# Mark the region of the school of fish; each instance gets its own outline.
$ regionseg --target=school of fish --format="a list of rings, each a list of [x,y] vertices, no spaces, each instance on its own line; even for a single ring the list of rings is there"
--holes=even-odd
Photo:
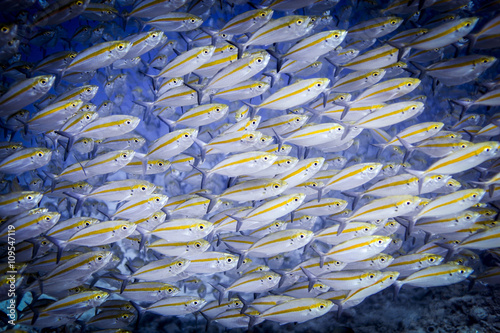
[[[80,326],[81,331],[117,332],[140,331],[146,316],[198,318],[199,328],[249,328],[267,321],[283,324],[312,321],[321,316],[341,317],[343,311],[390,287],[395,295],[411,288],[433,288],[472,281],[491,286],[500,283],[500,227],[497,217],[500,210],[500,78],[497,58],[500,54],[500,1],[396,0],[390,2],[361,0],[96,0],[1,0],[0,27],[0,215],[2,328],[32,331]],[[496,259],[487,265],[480,259],[487,253]],[[6,309],[14,301],[15,311]]]

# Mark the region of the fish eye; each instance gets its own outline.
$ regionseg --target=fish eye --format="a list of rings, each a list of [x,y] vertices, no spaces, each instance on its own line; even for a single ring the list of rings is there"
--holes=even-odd
[[[468,22],[465,24],[465,27],[470,27],[471,24]]]
[[[269,280],[271,281],[273,279],[272,276],[269,276],[268,279]]]
[[[392,20],[390,23],[393,25],[394,25],[398,22],[396,20]]]
[[[305,236],[304,234],[300,234],[300,238],[302,239],[306,237]]]
[[[204,49],[203,52],[204,54],[208,54],[209,52],[209,50],[208,49]]]
[[[364,231],[367,232],[369,231],[369,228],[364,228]]]
[[[262,57],[258,57],[257,59],[256,57],[256,62],[260,63],[264,60],[263,59]]]
[[[378,242],[378,244],[382,244],[383,242],[383,240],[379,239]]]
[[[46,221],[50,221],[52,219],[48,216],[46,217],[45,218]]]
[[[430,263],[431,262],[434,262],[434,258],[430,257],[432,258],[429,258]]]
[[[45,155],[41,152],[37,152],[39,153],[37,154],[39,157],[43,157]]]
[[[197,21],[193,18],[189,21],[191,21],[191,23],[195,23]]]
[[[78,6],[82,6],[83,4],[83,2],[81,1],[77,1],[76,4]]]
[[[266,13],[265,12],[261,12],[260,15],[261,17],[265,17],[266,15]]]
[[[414,83],[408,82],[406,85],[409,87],[411,87],[413,84]]]
[[[159,167],[163,166],[163,163],[162,162],[158,162],[158,166],[161,166]]]
[[[121,50],[125,47],[124,46],[123,44],[119,44],[118,47],[119,50]]]
[[[304,22],[300,19],[296,21],[297,25],[300,25]]]
[[[198,301],[194,301],[193,304],[196,305],[198,304]]]
[[[195,246],[195,247],[200,248],[201,246],[201,244],[200,243],[196,243]]]
[[[406,203],[407,205],[411,205],[411,201],[407,201]]]
[[[103,257],[102,256],[98,256],[97,259],[98,261],[102,261],[103,259]]]
[[[157,202],[161,201],[160,200],[160,198],[156,197],[155,200]]]
[[[464,143],[463,145],[462,143],[461,148],[466,148],[467,147]]]
[[[463,274],[466,272],[464,270],[460,270],[460,273]]]
[[[87,226],[90,226],[90,223],[88,221],[84,224]]]
[[[3,26],[1,30],[3,33],[7,33],[11,30],[9,28],[4,26],[4,28]]]
[[[121,228],[123,229],[121,230],[126,230],[129,228],[125,225],[124,224]]]
[[[371,171],[375,170],[374,169],[374,167],[370,166],[369,169]]]
[[[441,176],[437,176],[436,178],[437,180],[441,180],[443,178]]]
[[[141,186],[141,190],[145,191],[146,189],[147,191],[147,187],[143,186],[142,188]]]
[[[88,115],[87,114],[85,118],[88,120],[90,119],[90,116]]]
[[[279,189],[280,187],[280,185],[279,184],[275,184],[274,187],[275,189]]]
[[[372,279],[376,276],[372,274],[368,276],[370,277],[368,278]]]
[[[287,164],[291,164],[291,161],[289,160],[286,161]]]
[[[200,230],[203,230],[204,228],[203,224],[202,226],[201,224],[199,227]]]
[[[477,196],[477,194],[475,193],[471,195],[473,196],[471,197],[476,198]]]
[[[490,147],[486,147],[484,150],[484,151],[488,152],[492,149]]]
[[[383,258],[380,258],[381,263],[382,262],[385,262],[385,258],[381,257]]]
[[[322,85],[322,83],[317,83],[316,85],[317,87],[321,87]]]
[[[232,258],[228,258],[225,260],[229,263],[233,262],[232,261]]]
[[[168,293],[172,293],[173,291],[173,289],[171,288],[169,288],[167,289]]]
[[[183,263],[182,262],[178,262],[177,264],[179,267],[183,265]]]
[[[324,308],[324,305],[320,305],[319,308],[322,309]]]
[[[127,119],[126,124],[130,125],[132,123],[130,122],[132,121],[128,120]]]
[[[298,196],[297,198],[296,196],[294,199],[295,202],[298,202],[299,200]]]
[[[469,216],[468,214],[465,218],[466,220],[470,220],[471,218],[470,214]]]
[[[184,136],[186,138],[188,138],[190,136],[189,133],[185,133]]]

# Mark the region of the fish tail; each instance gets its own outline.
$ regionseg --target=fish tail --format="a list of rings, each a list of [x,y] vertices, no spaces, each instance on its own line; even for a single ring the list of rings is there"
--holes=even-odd
[[[222,300],[223,300],[226,293],[226,288],[219,284],[214,285],[214,284],[209,283],[211,286],[219,292],[219,299],[218,297],[219,306],[222,302]]]
[[[58,131],[58,130],[54,132],[69,139],[66,147],[65,155],[64,156],[64,160],[66,160],[68,156],[69,152],[73,145],[75,140],[75,135],[62,131]]]
[[[154,102],[148,102],[137,100],[136,100],[132,103],[145,107],[146,109],[144,114],[144,118],[146,118],[146,115],[150,113],[154,105]]]
[[[203,317],[206,321],[205,332],[207,332],[212,321],[213,320],[209,318],[206,314],[201,311],[198,312],[203,316]]]
[[[403,284],[403,282],[399,280],[393,284],[394,291],[393,289],[393,299],[396,300],[400,290]]]
[[[136,330],[139,326],[140,320],[141,320],[143,315],[146,311],[147,309],[140,306],[140,305],[133,301],[130,301],[130,302],[137,312],[136,328]]]
[[[320,258],[320,268],[322,268],[324,264],[325,258],[326,258],[325,253],[321,252],[315,245],[312,245],[311,247],[316,254],[318,254]]]
[[[82,205],[86,199],[87,197],[87,195],[77,193],[73,192],[63,192],[64,194],[69,196],[77,200],[77,202],[75,206],[74,213],[75,214],[79,211]]]
[[[406,172],[415,176],[418,177],[418,194],[420,194],[422,190],[423,182],[425,175],[424,176],[424,171],[420,171],[411,169],[407,169]]]
[[[141,239],[139,247],[139,251],[141,251],[149,241],[151,235],[149,231],[138,226],[136,229],[136,231],[140,233],[141,237]]]
[[[159,114],[158,117],[161,121],[167,125],[169,129],[169,132],[172,132],[177,122],[170,119],[164,117],[163,115]]]
[[[46,235],[45,238],[46,238],[55,245],[57,246],[58,250],[57,254],[57,258],[56,263],[59,263],[61,257],[65,247],[66,247],[68,242],[63,240],[58,239],[51,236]]]
[[[237,269],[239,269],[243,263],[247,256],[248,250],[239,250],[226,243],[225,244],[229,250],[239,255],[239,257],[237,265]]]
[[[349,191],[343,191],[341,193],[349,197],[352,197],[353,199],[352,208],[354,211],[354,209],[359,201],[364,195],[364,193],[363,192]]]
[[[210,200],[209,207],[208,205],[207,213],[210,213],[213,208],[216,204],[219,197],[218,195],[209,194],[201,192],[199,192],[195,194],[197,195]]]
[[[207,151],[207,143],[195,137],[194,139],[193,137],[194,143],[194,144],[198,146],[200,150],[200,157],[199,161],[202,162],[206,159],[205,158]],[[197,157],[194,158],[197,159]],[[197,163],[196,163],[194,164],[199,164]]]
[[[318,281],[317,276],[315,275],[307,269],[301,266],[302,267],[300,267],[302,271],[307,277],[309,282],[308,286],[308,290],[309,292],[314,288],[314,284]]]
[[[207,171],[202,169],[197,166],[193,165],[192,167],[201,173],[202,177],[201,186],[201,188],[203,188],[205,187],[207,178],[211,175],[206,173],[208,172]]]

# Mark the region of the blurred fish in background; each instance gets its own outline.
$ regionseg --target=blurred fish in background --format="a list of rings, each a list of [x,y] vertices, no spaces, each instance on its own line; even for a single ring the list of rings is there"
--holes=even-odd
[[[437,288],[474,282],[494,288],[500,283],[500,226],[497,218],[500,208],[500,87],[498,60],[500,53],[500,2],[493,0],[396,0],[391,2],[362,0],[135,0],[0,0],[0,198],[1,328],[13,332],[98,331],[102,332],[155,331],[153,323],[168,323],[162,331],[246,329],[280,330],[280,325],[306,322],[322,330],[332,329],[343,313],[375,294],[389,301],[394,296],[415,292],[410,288]],[[500,330],[484,323],[484,332]]]

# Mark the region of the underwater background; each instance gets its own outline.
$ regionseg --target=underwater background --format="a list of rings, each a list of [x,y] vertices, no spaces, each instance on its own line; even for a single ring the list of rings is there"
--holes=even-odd
[[[416,1],[306,0],[244,1],[240,0],[98,1],[0,0],[0,172],[1,308],[2,330],[12,332],[202,332],[236,331],[361,332],[500,332],[500,231],[497,220],[499,192],[499,90],[500,1],[426,0]],[[266,306],[254,300],[276,295]],[[390,265],[411,255],[410,263]],[[385,245],[373,250],[375,241]]]

